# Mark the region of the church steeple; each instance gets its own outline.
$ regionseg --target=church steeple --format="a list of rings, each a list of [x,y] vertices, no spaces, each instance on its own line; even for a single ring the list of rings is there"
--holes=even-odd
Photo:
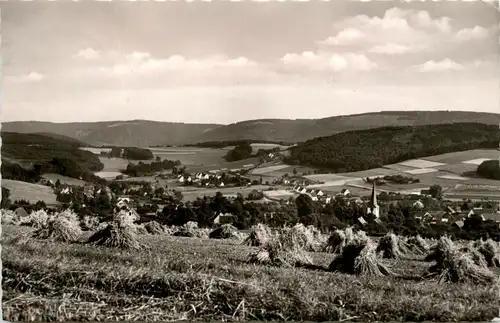
[[[371,204],[370,206],[374,207],[378,207],[377,200],[376,188],[375,183],[375,179],[373,182],[372,194],[371,195],[371,201],[370,199]]]
[[[372,213],[377,219],[379,216],[379,207],[377,201],[377,196],[376,192],[375,179],[373,182],[373,186],[372,191],[371,198],[370,202],[368,206],[369,213]]]

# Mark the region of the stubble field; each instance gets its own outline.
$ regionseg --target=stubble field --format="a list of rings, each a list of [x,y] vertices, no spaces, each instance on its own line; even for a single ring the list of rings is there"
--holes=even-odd
[[[4,226],[3,250],[3,311],[5,319],[10,321],[55,320],[238,320],[301,320],[322,321],[355,318],[362,321],[481,321],[490,320],[498,314],[500,299],[497,287],[487,287],[470,284],[448,284],[431,282],[420,278],[430,264],[417,258],[410,260],[384,260],[396,273],[396,277],[374,278],[329,272],[325,270],[335,256],[327,253],[310,253],[315,264],[309,268],[282,268],[246,263],[248,254],[257,248],[240,245],[240,241],[141,235],[140,240],[148,249],[139,251],[125,251],[109,248],[35,240],[23,244],[15,243],[13,238],[16,233],[33,229],[25,227]]]

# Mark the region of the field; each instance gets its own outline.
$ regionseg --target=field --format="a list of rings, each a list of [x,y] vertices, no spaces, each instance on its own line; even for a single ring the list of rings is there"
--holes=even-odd
[[[5,179],[1,179],[1,184],[2,188],[6,188],[10,190],[10,198],[11,202],[18,200],[26,200],[33,204],[39,201],[44,201],[47,205],[51,205],[58,204],[56,200],[56,196],[51,188],[47,186],[19,181]]]
[[[42,177],[48,180],[50,180],[54,182],[54,183],[58,180],[59,180],[61,184],[71,185],[78,186],[83,186],[87,183],[85,181],[65,176],[63,176],[59,174],[51,174],[47,173],[49,174],[44,174]]]
[[[224,196],[229,197],[233,197],[240,193],[244,196],[248,195],[251,191],[256,190],[265,190],[270,186],[262,185],[254,185],[250,187],[227,187],[229,188],[221,187],[210,188],[194,187],[186,187],[182,186],[174,187],[174,185],[169,185],[169,188],[174,188],[182,193],[183,197],[183,201],[193,201],[204,196],[215,196],[216,192],[221,192]]]
[[[489,321],[498,314],[500,303],[497,288],[470,284],[452,284],[438,283],[422,279],[422,273],[431,265],[418,258],[403,260],[382,260],[396,272],[395,277],[366,277],[325,271],[335,255],[324,253],[309,253],[315,265],[310,268],[283,268],[249,264],[246,261],[250,252],[254,252],[257,248],[240,245],[241,241],[141,235],[139,241],[147,247],[146,251],[125,251],[109,248],[35,240],[20,245],[12,240],[16,233],[33,229],[28,227],[4,226],[3,249],[3,316],[8,321],[104,321],[118,320],[137,321],[211,320],[238,321],[248,320],[319,321],[357,320],[367,321]]]

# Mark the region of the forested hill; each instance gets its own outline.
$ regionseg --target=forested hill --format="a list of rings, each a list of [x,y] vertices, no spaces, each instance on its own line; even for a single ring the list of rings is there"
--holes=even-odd
[[[60,135],[54,136],[38,134],[26,134],[6,132],[2,132],[2,145],[1,149],[2,167],[2,177],[8,179],[18,180],[30,182],[35,182],[39,179],[39,175],[43,173],[55,173],[74,178],[83,178],[90,181],[99,181],[93,176],[92,172],[102,170],[104,165],[100,162],[99,157],[90,152],[79,149],[83,144],[72,138],[66,138]]]
[[[285,163],[323,168],[338,172],[349,172],[369,169],[410,159],[445,153],[481,148],[497,148],[500,140],[500,131],[497,125],[488,125],[476,123],[454,123],[449,124],[399,127],[386,127],[364,130],[346,132],[330,136],[311,139],[290,149],[291,153],[289,157],[285,159]]]

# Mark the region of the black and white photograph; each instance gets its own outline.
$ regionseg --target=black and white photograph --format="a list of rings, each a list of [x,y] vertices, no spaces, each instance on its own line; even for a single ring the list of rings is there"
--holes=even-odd
[[[500,11],[497,1],[213,0],[143,1],[44,0],[26,1],[0,1],[1,31],[1,291],[3,320],[11,322],[98,321],[194,321],[425,322],[500,322]]]

